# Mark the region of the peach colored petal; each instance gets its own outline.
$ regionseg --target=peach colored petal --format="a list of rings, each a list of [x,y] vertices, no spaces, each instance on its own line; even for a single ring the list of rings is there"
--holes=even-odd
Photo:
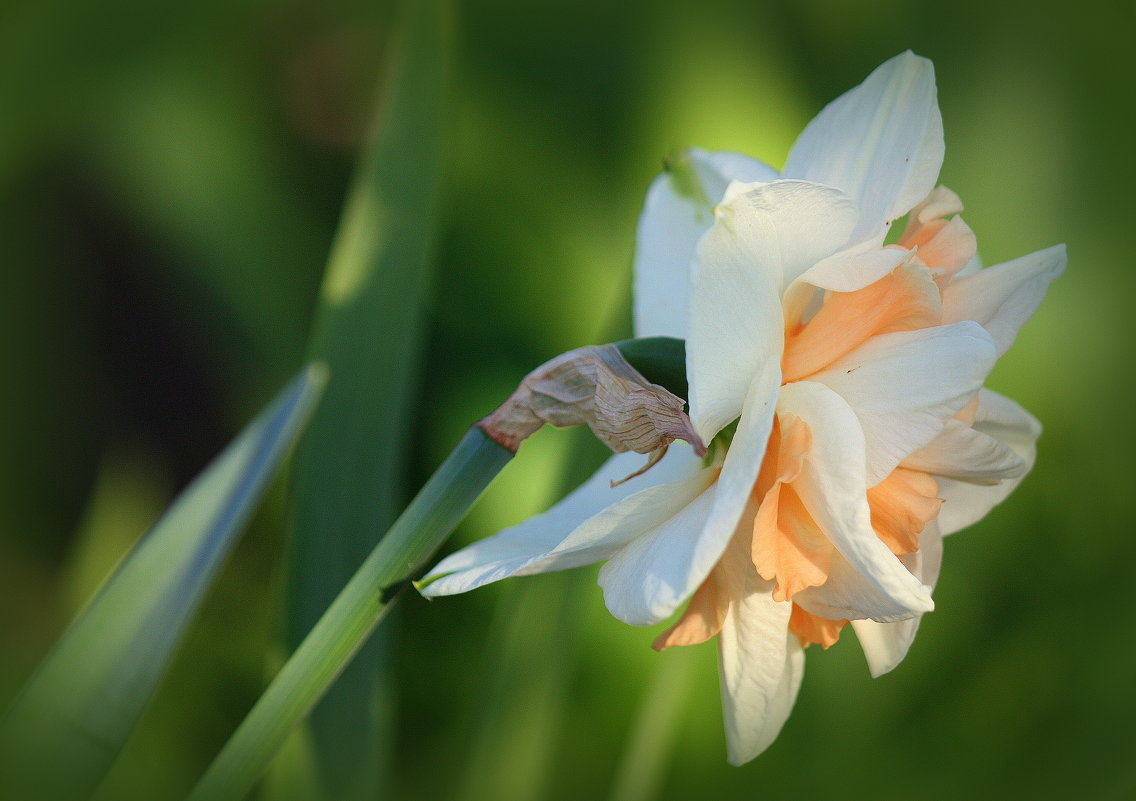
[[[711,573],[691,598],[685,611],[676,623],[657,637],[652,646],[655,650],[662,651],[672,646],[695,645],[706,641],[717,635],[722,629],[729,606],[729,599],[722,590],[715,578],[715,574]]]
[[[943,286],[947,283],[973,259],[977,252],[977,240],[971,228],[962,218],[957,216],[948,220],[938,220],[926,227],[923,232],[922,241],[915,243],[903,243],[907,246],[918,245],[919,249],[915,259],[933,269],[937,281]]]
[[[823,305],[808,323],[788,333],[782,363],[783,381],[787,383],[800,380],[823,369],[873,336],[899,331],[908,331],[938,325],[942,322],[942,310],[938,288],[924,266],[906,264],[898,267],[890,274],[862,289],[852,292],[827,292]]]
[[[790,484],[779,483],[766,494],[755,519],[752,552],[754,564],[762,578],[775,581],[773,593],[774,601],[788,601],[795,593],[808,587],[821,585],[826,582],[834,548],[810,514]]]
[[[842,628],[850,621],[846,620],[833,620],[814,615],[794,603],[789,622],[789,628],[798,638],[803,646],[816,643],[826,649],[837,642]]]
[[[811,430],[800,418],[791,418],[789,423],[776,419],[754,492],[754,499],[762,499],[752,520],[750,549],[753,565],[764,579],[776,581],[772,597],[778,601],[788,600],[795,592],[810,586],[818,586],[826,580],[833,547],[807,510],[791,484],[800,474],[812,444]]]
[[[913,553],[919,548],[919,535],[927,524],[938,515],[943,501],[937,497],[938,486],[934,479],[924,472],[897,467],[884,481],[869,489],[867,494],[871,512],[872,527],[883,542],[897,555]]]
[[[961,199],[956,193],[943,185],[939,185],[928,194],[926,198],[911,210],[903,237],[916,234],[920,226],[949,215],[961,213],[964,209]]]
[[[963,210],[962,202],[954,192],[940,185],[929,194],[925,200],[910,213],[907,225],[897,244],[906,248],[918,247],[917,261],[931,268],[937,281],[944,286],[973,259],[977,251],[977,240],[969,226],[958,215],[947,219],[948,215],[956,215]]]
[[[778,471],[778,481],[785,484],[791,483],[800,475],[805,459],[812,447],[812,437],[810,428],[799,418],[795,417],[787,423],[778,423],[778,438],[776,455]]]

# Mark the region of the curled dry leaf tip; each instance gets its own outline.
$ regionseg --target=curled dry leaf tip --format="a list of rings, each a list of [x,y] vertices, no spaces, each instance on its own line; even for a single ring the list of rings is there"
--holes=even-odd
[[[516,452],[521,442],[546,423],[558,427],[587,424],[598,438],[615,453],[632,452],[650,454],[646,466],[622,481],[643,473],[659,461],[674,440],[680,439],[689,443],[700,456],[707,452],[684,410],[685,401],[659,385],[651,383],[630,364],[614,344],[584,347],[567,352],[545,363],[527,375],[514,392],[500,407],[475,425],[508,450]]]

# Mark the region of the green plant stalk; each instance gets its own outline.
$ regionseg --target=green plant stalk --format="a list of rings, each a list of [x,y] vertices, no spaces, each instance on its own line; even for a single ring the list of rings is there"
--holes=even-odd
[[[295,726],[307,715],[366,640],[400,594],[426,563],[513,454],[486,436],[479,428],[469,431],[379,543],[272,682],[194,789],[189,801],[215,801],[244,798]]]

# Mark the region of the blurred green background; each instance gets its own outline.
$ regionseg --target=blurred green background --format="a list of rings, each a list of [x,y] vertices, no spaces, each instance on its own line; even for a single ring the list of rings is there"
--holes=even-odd
[[[747,152],[779,167],[798,132],[819,108],[903,48],[934,59],[948,145],[942,181],[961,195],[987,265],[1066,241],[1071,265],[988,383],[1031,409],[1046,425],[1037,468],[1012,498],[976,527],[949,540],[937,600],[905,664],[872,681],[851,633],[827,653],[811,648],[799,703],[775,746],[740,770],[726,765],[713,647],[653,653],[653,632],[624,626],[605,612],[592,570],[513,581],[430,603],[408,596],[387,623],[391,696],[388,798],[516,799],[782,798],[1136,798],[1136,650],[1126,636],[1136,628],[1136,540],[1132,536],[1131,311],[1136,276],[1118,231],[1136,215],[1130,117],[1132,12],[1102,1],[1054,11],[1035,4],[712,0],[696,4],[467,0],[458,5],[440,232],[404,492],[417,488],[473,421],[494,407],[530,368],[564,350],[629,334],[630,261],[642,195],[667,154],[688,144]],[[0,9],[0,233],[5,265],[0,331],[0,704],[6,704],[84,599],[169,500],[301,364],[328,248],[390,46],[391,3],[301,0],[143,4],[134,0],[7,0]],[[242,541],[100,799],[176,799],[186,792],[261,691],[280,634],[283,492],[277,491]],[[455,536],[455,547],[541,510],[603,458],[599,447],[578,432],[543,432],[530,442]]]

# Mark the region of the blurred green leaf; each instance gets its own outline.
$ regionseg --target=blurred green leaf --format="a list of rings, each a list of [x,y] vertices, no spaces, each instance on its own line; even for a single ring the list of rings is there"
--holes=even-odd
[[[19,696],[0,725],[0,798],[65,799],[86,797],[95,789],[123,746],[165,670],[187,624],[239,533],[316,403],[327,372],[322,366],[311,366],[298,376],[258,418],[183,492],[59,640]]]
[[[442,135],[451,29],[448,5],[444,0],[407,3],[373,136],[365,151],[344,209],[325,278],[311,344],[311,356],[329,364],[334,376],[324,401],[298,451],[291,475],[291,543],[286,604],[287,645],[292,649],[302,641],[393,520],[403,500],[403,471],[412,429],[410,407],[416,391],[424,313],[436,232],[442,153]],[[324,790],[333,798],[373,798],[381,781],[385,721],[380,642],[365,648],[314,714],[311,723]]]
[[[541,577],[546,581],[511,584],[501,595],[484,647],[480,668],[474,673],[479,678],[474,719],[466,728],[464,753],[455,756],[454,775],[458,781],[452,796],[459,801],[519,801],[548,797],[554,784],[567,719],[572,715],[571,688],[578,679],[578,648],[582,631],[576,611],[582,598],[594,588],[590,576],[580,570]],[[543,622],[539,628],[531,625],[533,616]]]
[[[694,676],[694,650],[689,648],[672,648],[662,657],[651,681],[643,690],[635,720],[626,742],[610,795],[610,801],[647,801],[658,796],[673,756],[675,743],[689,697],[690,684]]]

